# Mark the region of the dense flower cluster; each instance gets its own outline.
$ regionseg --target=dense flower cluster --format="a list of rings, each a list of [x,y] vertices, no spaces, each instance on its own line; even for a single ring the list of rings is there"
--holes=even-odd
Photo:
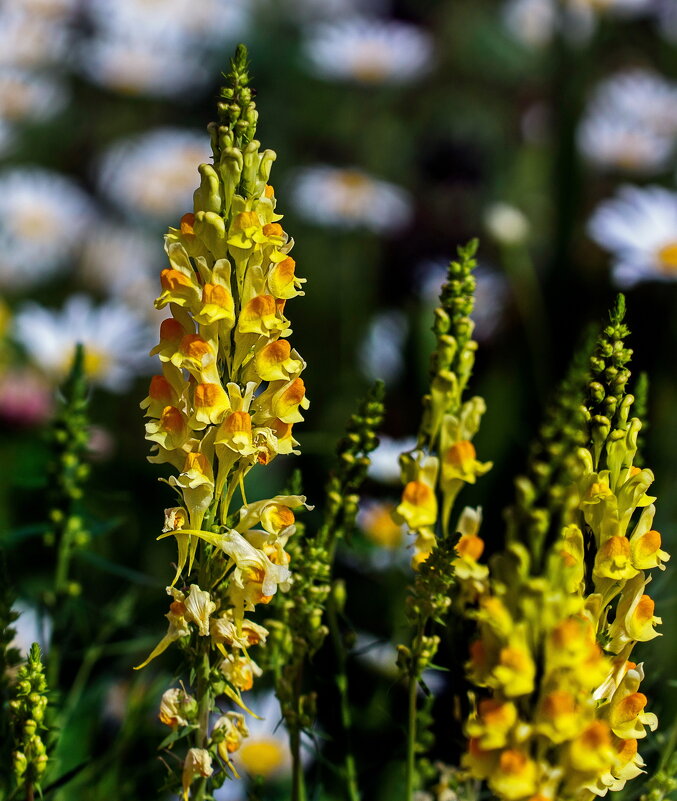
[[[285,314],[286,301],[303,294],[290,251],[293,243],[279,222],[274,191],[267,181],[275,154],[251,140],[257,115],[246,82],[244,53],[239,53],[219,107],[222,122],[211,126],[214,163],[199,166],[201,183],[194,196],[194,211],[183,216],[179,227],[170,229],[164,242],[170,265],[160,273],[162,289],[155,306],[172,310],[161,326],[159,343],[153,351],[160,359],[163,373],[152,378],[148,397],[141,403],[149,419],[146,436],[153,444],[152,462],[170,464],[176,471],[168,480],[181,502],[165,511],[164,537],[175,537],[178,547],[177,571],[167,591],[171,598],[168,631],[144,665],[178,639],[189,643],[213,693],[224,692],[245,709],[241,697],[261,671],[250,655],[251,646],[266,644],[267,630],[244,616],[290,584],[289,556],[284,547],[295,531],[293,509],[305,505],[304,497],[286,494],[247,504],[243,480],[255,465],[267,465],[279,454],[296,453],[292,430],[309,404],[301,374],[306,364],[289,342],[290,323]],[[187,799],[192,781],[213,775],[213,756],[232,768],[231,756],[248,732],[242,713],[228,712],[209,730],[207,689],[198,682],[196,703],[185,690],[173,689],[164,695],[160,718],[170,726],[197,724],[200,732],[184,763],[183,788]],[[232,512],[236,491],[244,504]],[[221,678],[215,682],[213,659]]]
[[[662,567],[669,557],[661,548],[661,536],[652,526],[655,508],[648,491],[653,480],[652,470],[635,467],[640,420],[629,417],[634,398],[625,394],[630,353],[622,344],[627,332],[620,303],[592,355],[587,408],[589,439],[586,447],[578,448],[579,474],[564,501],[564,525],[548,551],[541,571],[526,546],[515,540],[492,566],[491,575],[471,616],[477,620],[479,636],[471,645],[467,677],[483,691],[465,726],[470,741],[463,763],[474,777],[488,780],[490,790],[500,799],[585,799],[622,789],[626,782],[642,773],[644,763],[638,752],[638,741],[657,726],[656,716],[646,711],[647,698],[639,689],[644,674],[642,665],[629,661],[635,644],[656,638],[654,603],[645,590],[650,578],[646,570]]]

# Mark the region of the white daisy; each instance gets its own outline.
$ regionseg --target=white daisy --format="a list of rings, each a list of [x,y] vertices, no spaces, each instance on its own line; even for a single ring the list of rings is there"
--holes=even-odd
[[[192,207],[192,195],[198,179],[197,169],[199,164],[210,159],[212,150],[203,134],[181,129],[162,128],[117,142],[106,151],[101,160],[98,178],[99,191],[109,198],[131,217],[142,216],[163,224],[175,222],[177,217]]]
[[[67,94],[64,85],[48,77],[25,70],[11,67],[0,67],[0,119],[11,123],[44,120],[54,115],[63,108],[67,100]]]
[[[613,278],[620,287],[628,287],[644,280],[656,280],[669,281],[677,279],[677,193],[658,186],[643,187],[623,186],[615,198],[603,202],[593,215],[588,227],[590,235],[599,245],[613,253]]]
[[[56,22],[12,6],[11,10],[6,6],[0,9],[0,65],[26,68],[30,69],[61,61],[67,52],[70,38],[66,27]]]
[[[365,336],[359,348],[358,359],[362,373],[371,380],[381,379],[388,384],[394,382],[401,376],[404,369],[404,348],[408,332],[408,323],[405,314],[398,310],[388,310],[376,314],[369,325]]]
[[[349,228],[366,228],[378,233],[389,234],[395,233],[407,224],[411,216],[411,203],[408,193],[400,187],[373,177],[358,169],[349,168],[343,169],[321,165],[303,169],[297,175],[291,190],[292,200],[298,212],[308,220],[322,225]]]
[[[61,311],[44,308],[34,303],[25,304],[14,319],[15,340],[26,349],[31,360],[53,380],[62,380],[71,367],[76,344],[81,343],[85,348],[85,369],[91,382],[114,392],[124,392],[136,375],[150,372],[153,363],[147,352],[154,343],[152,334],[139,317],[118,301],[111,301],[96,307],[88,296],[80,295],[70,297]]]
[[[480,264],[473,273],[476,280],[475,305],[471,316],[475,324],[473,337],[482,343],[490,340],[501,326],[509,296],[509,285],[504,275],[484,264]],[[447,281],[447,263],[443,259],[424,262],[418,270],[417,281],[419,295],[427,304],[438,305],[442,285]]]
[[[587,161],[603,169],[610,169],[635,174],[642,174],[660,172],[668,166],[674,147],[674,138],[655,133],[646,126],[622,119],[615,114],[594,111],[583,118],[578,128],[577,139],[579,150]]]
[[[122,300],[141,314],[151,314],[154,320],[157,313],[153,305],[158,293],[158,276],[163,264],[162,251],[158,249],[155,238],[131,228],[107,224],[88,228],[83,246],[79,272],[87,286],[97,291]]]
[[[400,471],[399,458],[402,453],[412,450],[416,444],[416,439],[411,437],[396,439],[383,434],[379,439],[379,445],[370,455],[370,465],[367,473],[372,479],[386,484],[399,483],[400,479]]]
[[[317,75],[327,79],[350,80],[365,84],[402,83],[414,80],[430,67],[433,51],[431,38],[426,32],[414,26],[396,21],[361,18],[352,18],[344,21],[321,24],[310,30],[305,43],[305,53],[312,68]]]
[[[93,213],[91,201],[71,180],[59,174],[38,168],[16,167],[0,173],[0,287],[22,288],[44,279],[65,263],[80,242],[82,234]]]
[[[206,83],[210,74],[196,52],[180,47],[171,47],[165,42],[153,43],[142,37],[121,37],[109,34],[96,35],[83,43],[78,52],[79,66],[84,75],[93,82],[122,94],[172,97],[184,95]]]
[[[590,108],[636,124],[659,135],[672,136],[677,135],[677,84],[650,70],[636,68],[619,72],[599,84],[590,101]]]

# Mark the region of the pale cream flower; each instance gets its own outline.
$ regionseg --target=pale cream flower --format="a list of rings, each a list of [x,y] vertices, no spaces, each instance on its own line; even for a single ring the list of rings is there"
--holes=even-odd
[[[354,18],[342,21],[323,24],[311,30],[305,44],[305,50],[309,63],[316,74],[327,79],[350,80],[365,84],[404,83],[414,80],[429,68],[432,60],[432,40],[426,32],[412,25],[396,21],[364,18]]]
[[[193,622],[197,625],[200,636],[208,636],[210,629],[209,619],[211,614],[216,610],[216,605],[211,599],[209,592],[201,590],[198,585],[192,584],[188,594],[184,601],[186,609],[186,618],[189,622]]]
[[[184,761],[182,777],[183,797],[184,801],[188,800],[190,792],[190,786],[196,776],[207,777],[213,775],[212,758],[207,750],[199,748],[190,748]]]
[[[172,727],[187,726],[190,722],[186,715],[193,718],[197,710],[195,699],[182,688],[171,688],[164,693],[161,699],[159,714],[160,722]]]
[[[351,228],[366,228],[381,234],[393,234],[404,228],[411,218],[411,202],[405,190],[393,184],[373,177],[358,169],[344,169],[321,165],[300,170],[292,187],[292,201],[300,214],[310,221],[325,226]]]

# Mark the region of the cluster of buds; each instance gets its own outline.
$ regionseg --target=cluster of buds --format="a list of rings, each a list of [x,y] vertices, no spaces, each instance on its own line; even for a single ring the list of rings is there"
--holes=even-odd
[[[629,416],[634,398],[625,394],[630,353],[624,346],[623,303],[619,302],[597,343],[591,362],[593,380],[588,383],[588,447],[578,448],[579,478],[567,487],[563,525],[556,540],[548,550],[542,567],[525,546],[514,540],[492,566],[490,582],[471,614],[478,622],[479,637],[471,644],[468,679],[482,691],[466,724],[469,745],[463,763],[473,777],[487,780],[490,789],[499,799],[558,799],[576,801],[617,791],[643,771],[644,762],[638,752],[638,741],[657,726],[656,715],[646,711],[647,698],[639,689],[644,673],[642,665],[629,661],[634,645],[657,637],[653,600],[645,592],[651,568],[663,569],[669,555],[662,550],[660,534],[652,528],[656,500],[647,494],[654,477],[651,471],[634,466],[640,421]]]
[[[9,704],[14,748],[12,755],[12,761],[14,776],[17,787],[26,788],[32,798],[33,789],[37,786],[46,769],[48,760],[46,747],[40,733],[45,727],[43,722],[48,701],[46,696],[47,686],[39,646],[35,642],[31,647],[26,663],[19,668],[13,690],[13,697]]]
[[[304,496],[280,495],[248,504],[243,480],[255,465],[267,465],[279,454],[299,453],[291,430],[309,404],[301,375],[306,363],[288,341],[292,330],[284,309],[288,300],[303,294],[290,252],[293,242],[280,224],[274,191],[268,180],[275,154],[253,139],[257,114],[248,82],[245,48],[239,47],[218,106],[220,122],[210,125],[214,163],[199,165],[200,185],[194,194],[194,208],[164,237],[169,266],[160,273],[162,290],[155,305],[172,313],[161,325],[159,345],[151,352],[159,357],[163,373],[152,378],[148,395],[142,403],[147,415],[146,438],[153,443],[152,462],[171,465],[176,471],[167,481],[177,494],[180,504],[165,511],[164,537],[175,537],[178,548],[177,570],[167,592],[171,597],[168,632],[141,667],[178,640],[200,665],[195,715],[174,689],[164,696],[162,718],[171,726],[197,726],[196,747],[190,750],[184,763],[183,788],[187,799],[194,778],[208,778],[213,773],[212,757],[217,755],[227,765],[247,730],[240,717],[224,717],[210,733],[206,685],[212,698],[223,692],[245,709],[241,694],[250,688],[261,671],[250,655],[250,647],[265,644],[268,630],[244,616],[290,585],[290,555],[284,548],[296,529],[294,509],[306,506]],[[241,507],[231,510],[237,492],[242,499]]]
[[[474,325],[470,317],[474,302],[475,279],[472,272],[476,264],[477,241],[473,241],[458,251],[459,260],[451,262],[446,283],[442,289],[439,307],[435,309],[434,331],[437,342],[431,362],[431,378],[430,391],[423,399],[424,411],[415,450],[401,455],[400,460],[404,489],[395,516],[396,522],[405,523],[416,538],[413,565],[417,567],[428,558],[437,541],[438,534],[448,535],[450,515],[456,497],[464,485],[473,483],[491,468],[491,464],[478,461],[472,440],[477,432],[486,407],[483,399],[477,396],[463,402],[463,395],[474,365],[477,344],[472,338]]]

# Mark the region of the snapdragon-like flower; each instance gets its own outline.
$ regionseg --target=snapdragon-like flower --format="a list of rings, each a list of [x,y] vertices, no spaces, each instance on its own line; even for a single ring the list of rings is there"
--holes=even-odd
[[[623,186],[614,198],[603,202],[590,219],[588,229],[591,237],[602,247],[612,252],[614,259],[612,267],[614,280],[620,286],[629,287],[644,280],[671,281],[677,279],[677,193],[658,186],[641,187]]]
[[[366,229],[381,234],[394,234],[407,225],[412,215],[411,202],[407,191],[391,183],[374,177],[356,168],[341,168],[319,165],[305,168],[298,173],[292,188],[292,200],[299,214],[314,223],[326,226],[337,226],[349,229]]]
[[[426,32],[411,25],[400,22],[363,18],[352,18],[338,23],[334,22],[319,25],[310,32],[305,44],[306,55],[313,69],[320,77],[336,80],[347,80],[369,85],[411,82],[429,68],[432,58],[432,41]]]
[[[140,668],[178,642],[197,677],[191,692],[198,705],[197,726],[184,765],[182,784],[185,799],[196,781],[201,799],[205,780],[224,764],[236,775],[234,755],[247,741],[247,727],[241,712],[229,712],[210,728],[209,717],[216,695],[225,694],[242,710],[248,710],[243,697],[263,671],[251,656],[252,647],[264,648],[269,632],[247,615],[290,586],[293,566],[285,545],[296,531],[295,510],[307,507],[303,495],[280,495],[247,503],[244,479],[255,466],[268,464],[280,454],[297,452],[292,430],[309,404],[301,375],[306,363],[290,343],[291,330],[286,303],[305,293],[290,252],[293,242],[282,226],[274,189],[268,181],[275,155],[253,139],[257,115],[247,77],[245,49],[241,47],[232,63],[232,71],[218,107],[220,121],[211,125],[213,161],[197,167],[200,184],[194,193],[192,207],[164,237],[168,264],[160,273],[160,291],[154,306],[171,314],[160,326],[159,344],[151,352],[159,357],[160,372],[152,380],[143,407],[147,415],[146,437],[152,444],[151,461],[172,466],[168,482],[181,501],[166,510],[162,536],[177,543],[176,570],[167,591],[170,597],[167,632]],[[237,491],[243,502],[231,509]]]
[[[648,699],[639,689],[645,671],[629,659],[635,644],[659,637],[654,602],[647,593],[648,569],[663,568],[670,555],[661,549],[661,536],[653,529],[654,499],[648,493],[654,473],[634,466],[640,421],[629,416],[634,399],[625,392],[630,351],[625,348],[624,302],[620,298],[590,358],[585,414],[567,420],[560,414],[558,431],[543,427],[541,452],[558,440],[559,449],[550,451],[552,460],[564,466],[573,455],[579,466],[560,472],[540,470],[540,475],[565,482],[560,487],[538,486],[538,471],[518,481],[518,500],[508,517],[511,522],[509,546],[492,564],[487,582],[478,586],[477,603],[467,611],[477,624],[477,637],[471,644],[466,674],[479,693],[465,727],[469,741],[463,764],[473,777],[486,780],[491,791],[502,801],[527,798],[588,799],[619,790],[644,770],[637,744],[659,725],[655,714],[646,710]],[[585,447],[575,448],[576,439],[568,427],[577,421],[587,432]],[[576,402],[565,400],[562,411]]]

